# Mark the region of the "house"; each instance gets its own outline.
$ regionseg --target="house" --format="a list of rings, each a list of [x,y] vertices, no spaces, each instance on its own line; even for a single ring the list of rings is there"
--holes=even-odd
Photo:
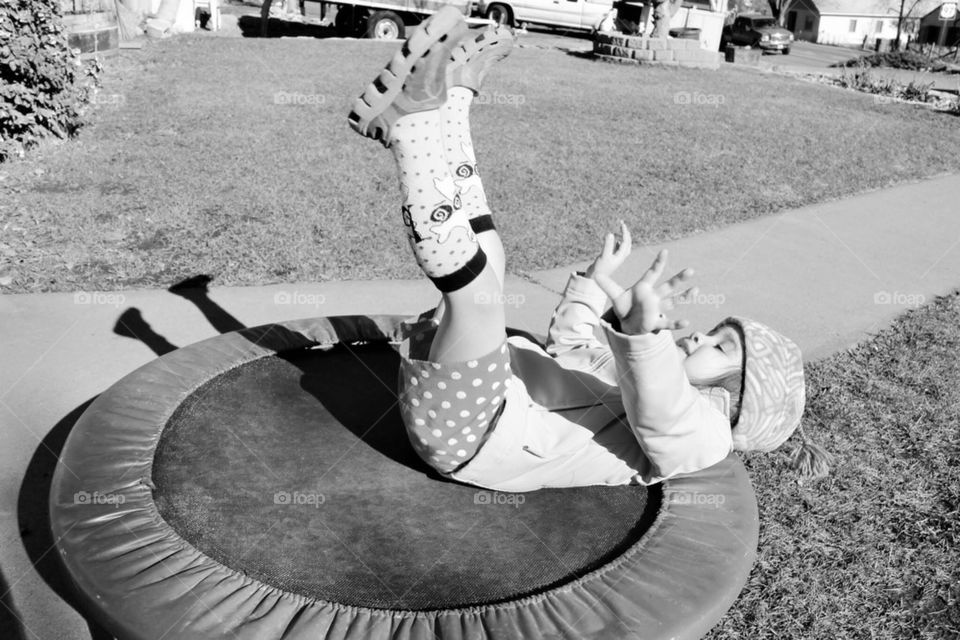
[[[917,41],[923,44],[944,44],[951,47],[960,45],[960,12],[957,12],[952,20],[944,21],[940,19],[940,6],[937,7],[925,15],[920,20]],[[941,33],[945,28],[947,33]]]
[[[784,7],[783,15],[784,25],[795,34],[797,39],[826,44],[873,48],[878,40],[894,40],[897,36],[897,26],[901,8],[901,0],[794,0]],[[916,39],[921,17],[939,8],[943,0],[904,0],[902,9],[904,20],[901,31],[901,40]]]

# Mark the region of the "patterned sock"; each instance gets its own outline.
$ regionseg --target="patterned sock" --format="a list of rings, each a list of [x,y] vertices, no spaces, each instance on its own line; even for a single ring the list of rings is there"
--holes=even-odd
[[[469,111],[474,95],[473,91],[467,87],[455,86],[447,90],[447,99],[440,109],[440,114],[445,155],[450,171],[455,176],[455,182],[459,188],[462,205],[469,219],[472,230],[477,233],[495,228],[477,167],[472,141],[469,119]]]
[[[403,196],[402,214],[409,241],[419,266],[441,292],[455,291],[472,282],[482,271],[486,263],[486,256],[480,247],[461,202],[457,185],[444,157],[439,110],[432,110],[407,115],[398,119],[391,131],[391,147],[397,163],[400,186]]]

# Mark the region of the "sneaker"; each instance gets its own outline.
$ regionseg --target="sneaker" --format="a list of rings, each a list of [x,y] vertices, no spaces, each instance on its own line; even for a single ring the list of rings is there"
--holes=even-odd
[[[462,86],[470,89],[477,95],[485,76],[493,64],[505,58],[510,54],[515,40],[512,30],[503,24],[488,28],[469,31],[453,50],[451,60],[447,67],[447,87]]]
[[[390,131],[396,120],[405,115],[439,108],[446,99],[446,67],[451,58],[451,51],[462,39],[468,28],[461,12],[449,5],[440,9],[419,26],[380,74],[355,101],[348,119],[351,127],[362,135],[379,141],[386,147],[390,147]]]

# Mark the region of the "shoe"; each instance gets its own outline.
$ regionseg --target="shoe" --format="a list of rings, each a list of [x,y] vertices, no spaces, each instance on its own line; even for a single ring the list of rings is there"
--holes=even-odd
[[[451,60],[447,67],[447,87],[462,86],[470,89],[477,95],[485,76],[493,64],[507,57],[511,52],[515,40],[512,30],[504,25],[496,25],[495,27],[469,31],[453,50]]]
[[[446,99],[446,67],[451,57],[451,52],[468,30],[463,14],[448,4],[436,12],[419,26],[380,74],[355,101],[348,119],[351,127],[362,135],[379,141],[386,147],[390,147],[390,131],[396,120],[405,115],[439,108]]]

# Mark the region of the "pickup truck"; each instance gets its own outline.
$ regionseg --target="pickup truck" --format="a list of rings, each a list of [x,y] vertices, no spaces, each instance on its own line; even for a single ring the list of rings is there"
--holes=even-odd
[[[725,49],[727,44],[759,48],[766,51],[780,51],[785,55],[790,53],[790,48],[795,36],[790,31],[778,25],[775,19],[769,16],[741,15],[734,20],[732,24],[724,26],[721,38],[721,49]]]
[[[611,13],[613,6],[613,0],[479,0],[476,10],[479,14],[494,22],[511,26],[522,27],[528,24],[532,24],[583,31],[595,30],[607,14]]]
[[[486,19],[471,17],[475,10],[474,0],[320,0],[321,26],[334,26],[339,36],[350,37],[363,37],[385,40],[404,39],[407,26],[415,26],[444,6],[452,5],[463,13],[468,24],[474,26],[492,23]],[[267,36],[267,26],[273,2],[281,5],[284,0],[264,0],[261,9],[261,34]],[[301,23],[303,16],[298,13]]]
[[[406,27],[418,24],[445,5],[452,5],[461,11],[470,25],[489,24],[488,20],[482,20],[470,17],[475,9],[473,0],[344,0],[340,3],[335,0],[322,3],[336,11],[333,21],[338,33],[343,36],[363,36],[374,39],[403,39],[406,35]]]

